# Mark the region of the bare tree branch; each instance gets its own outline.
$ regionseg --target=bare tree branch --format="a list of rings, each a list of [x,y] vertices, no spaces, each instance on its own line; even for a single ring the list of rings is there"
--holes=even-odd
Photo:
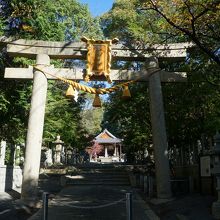
[[[195,29],[191,30],[193,31],[191,32],[185,28],[182,27],[175,23],[161,11],[155,3],[154,1],[150,0],[152,7],[147,8],[147,10],[153,10],[158,13],[161,17],[165,19],[166,22],[176,29],[180,31],[190,38],[197,46],[211,58],[219,65],[220,65],[220,57],[219,57],[210,49],[202,43],[198,36],[196,36],[195,31]],[[208,7],[205,10],[195,17],[196,19],[204,14],[211,9]],[[214,3],[210,4],[210,7],[213,6],[218,6],[216,5],[220,4],[220,0],[216,0]],[[144,10],[146,10],[146,8],[141,9]]]

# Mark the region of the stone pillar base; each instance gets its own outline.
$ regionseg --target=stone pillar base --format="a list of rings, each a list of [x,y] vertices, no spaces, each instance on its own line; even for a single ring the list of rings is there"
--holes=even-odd
[[[15,204],[19,207],[26,207],[27,209],[30,208],[36,208],[38,209],[42,207],[42,200],[41,202],[40,198],[33,198],[32,200],[30,199],[19,199],[15,201]]]
[[[216,201],[218,202],[213,202],[212,207],[212,214],[215,219],[220,219],[220,201]]]
[[[150,200],[151,203],[155,205],[161,204],[173,201],[175,199],[173,197],[168,199],[162,198],[154,198]]]

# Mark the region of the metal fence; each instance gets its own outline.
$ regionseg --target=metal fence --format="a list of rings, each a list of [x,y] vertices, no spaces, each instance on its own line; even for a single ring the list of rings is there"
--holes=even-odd
[[[107,207],[118,204],[119,203],[126,201],[126,220],[132,220],[133,218],[132,219],[133,214],[132,209],[132,193],[126,193],[126,197],[119,200],[109,203],[101,205],[93,206],[78,206],[70,204],[65,204],[65,206],[66,206],[77,209],[98,209]],[[49,193],[45,192],[44,192],[42,197],[43,203],[43,207],[42,220],[48,220],[48,203]],[[60,202],[56,202],[56,206],[58,204],[64,205]],[[50,203],[53,204],[53,201]]]

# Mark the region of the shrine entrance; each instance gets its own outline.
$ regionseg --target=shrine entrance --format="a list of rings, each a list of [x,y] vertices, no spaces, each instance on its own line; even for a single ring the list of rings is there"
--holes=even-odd
[[[29,79],[33,80],[33,87],[26,143],[26,154],[24,168],[22,188],[22,199],[28,201],[33,200],[37,192],[39,173],[42,139],[47,90],[47,79],[56,79],[63,78],[68,84],[68,80],[83,80],[85,72],[84,69],[77,68],[73,69],[63,68],[55,68],[50,63],[50,58],[55,59],[86,59],[88,49],[84,43],[70,42],[50,42],[30,40],[12,40],[1,38],[0,43],[7,46],[7,53],[11,56],[16,56],[32,58],[36,59],[36,66],[27,68],[5,68],[5,78],[22,79]],[[187,43],[175,43],[177,44],[157,45],[148,46],[141,48],[129,47],[119,44],[113,45],[110,52],[113,60],[121,60],[140,61],[144,62],[145,68],[140,71],[116,70],[110,70],[110,76],[112,81],[123,81],[134,80],[146,83],[146,86],[149,86],[150,96],[150,108],[152,128],[154,153],[155,157],[157,194],[157,198],[170,198],[171,196],[169,169],[169,164],[167,156],[167,142],[161,86],[161,82],[182,82],[186,81],[186,74],[177,72],[167,72],[159,68],[159,62],[165,60],[171,62],[178,60],[185,60],[187,49],[191,45]]]

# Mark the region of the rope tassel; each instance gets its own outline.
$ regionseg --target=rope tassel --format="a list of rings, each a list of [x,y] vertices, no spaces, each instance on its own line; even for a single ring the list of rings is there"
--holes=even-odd
[[[96,94],[93,102],[93,107],[101,107],[102,106],[101,101],[99,95],[100,94]]]
[[[68,98],[72,98],[74,95],[74,89],[72,85],[69,85],[69,86],[66,92],[66,97]]]
[[[123,91],[122,98],[125,99],[129,99],[131,96],[131,94],[128,86],[126,84],[123,89]]]

